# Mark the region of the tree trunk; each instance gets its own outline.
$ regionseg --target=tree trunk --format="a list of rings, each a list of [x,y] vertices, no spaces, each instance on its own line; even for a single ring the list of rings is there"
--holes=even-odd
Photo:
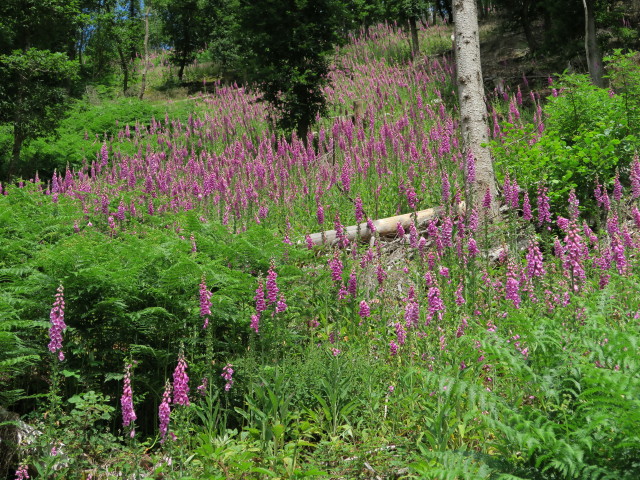
[[[480,19],[483,20],[486,18],[486,8],[485,3],[486,5],[486,0],[478,0],[479,16]]]
[[[14,138],[12,150],[12,154],[9,165],[7,173],[7,177],[10,182],[14,174],[19,163],[21,150],[23,144],[26,137],[16,123],[14,126]]]
[[[454,0],[453,5],[454,19],[455,51],[457,71],[457,81],[463,143],[466,151],[472,153],[475,158],[475,184],[469,185],[473,205],[481,205],[488,189],[490,193],[492,201],[488,212],[492,218],[497,217],[498,213],[497,191],[492,160],[489,149],[482,144],[488,144],[488,133],[487,112],[484,100],[484,86],[481,68],[478,21],[477,16],[476,0]]]
[[[139,0],[130,0],[129,9],[129,20],[133,25],[134,20],[136,17],[136,2]],[[135,44],[135,42],[131,42],[129,55],[130,53],[130,58],[132,61],[135,60],[137,51]]]
[[[444,0],[445,5],[448,13],[448,22],[449,24],[453,24],[455,20],[454,17],[453,8],[453,4],[452,0]],[[476,14],[476,24],[477,22],[477,12]]]
[[[125,96],[128,89],[128,80],[129,75],[128,68],[127,59],[124,54],[121,44],[118,44],[117,50],[120,59],[121,67],[124,76],[123,83],[123,92]]]
[[[409,23],[411,35],[412,43],[412,57],[415,58],[419,53],[419,41],[417,25],[416,17],[412,15],[409,19]]]
[[[428,222],[447,213],[443,207],[437,207],[412,213],[379,219],[372,222],[375,228],[375,232],[382,237],[396,234],[398,224],[402,225],[405,230],[409,228],[411,223],[415,222],[417,228],[424,227]],[[364,242],[369,241],[373,235],[367,223],[362,223],[358,225],[348,226],[344,228],[344,235],[351,241],[357,240]],[[335,229],[322,232],[314,233],[309,235],[313,244],[318,245],[327,244],[332,245],[338,243],[337,233]],[[464,203],[457,206],[458,212],[462,212],[465,208]]]
[[[144,49],[144,65],[142,73],[141,82],[141,89],[139,99],[142,100],[145,92],[146,85],[147,67],[149,60],[148,55],[149,25],[149,19],[150,7],[147,7],[145,14],[145,26]]]
[[[583,4],[585,13],[585,45],[586,55],[590,77],[593,84],[604,89],[605,85],[603,77],[603,60],[601,51],[597,42],[596,33],[594,9],[595,5],[593,0],[583,0]]]
[[[525,0],[522,7],[521,16],[522,25],[525,35],[525,37],[531,53],[536,52],[538,48],[537,43],[533,34],[531,23],[530,12],[531,0]]]
[[[179,81],[182,83],[183,76],[185,67],[187,62],[187,56],[185,52],[181,57],[179,70],[178,75]]]

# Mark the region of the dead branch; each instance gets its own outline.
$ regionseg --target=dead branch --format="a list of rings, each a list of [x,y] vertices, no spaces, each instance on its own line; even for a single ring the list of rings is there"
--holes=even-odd
[[[372,221],[375,231],[381,237],[396,235],[398,224],[402,225],[403,228],[408,229],[411,223],[415,220],[416,228],[421,228],[428,222],[442,216],[445,211],[443,207],[436,207],[416,212],[379,219]],[[357,241],[368,242],[374,234],[366,222],[359,225],[345,227],[345,236],[351,241]],[[336,230],[329,230],[322,232],[314,233],[309,236],[314,245],[333,245],[338,243],[337,233]],[[465,208],[464,202],[459,204],[457,209],[458,213],[464,212]]]

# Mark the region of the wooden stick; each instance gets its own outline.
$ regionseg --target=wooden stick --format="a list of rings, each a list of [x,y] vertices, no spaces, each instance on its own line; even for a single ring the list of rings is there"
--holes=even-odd
[[[414,217],[414,213],[410,213],[391,217],[384,218],[373,221],[374,229],[381,236],[387,236],[396,233],[398,224],[408,229]],[[359,238],[358,235],[358,225],[345,227],[345,236],[351,241],[355,241],[357,237],[362,242],[369,241],[373,233],[369,228],[366,222],[359,225]],[[429,221],[439,217],[443,214],[444,210],[442,207],[437,207],[415,212],[417,220],[415,228],[419,228]],[[310,237],[314,245],[319,245],[326,244],[333,245],[339,242],[336,234],[336,230],[329,230],[324,232],[312,233]],[[464,211],[464,202],[458,207],[458,211]]]

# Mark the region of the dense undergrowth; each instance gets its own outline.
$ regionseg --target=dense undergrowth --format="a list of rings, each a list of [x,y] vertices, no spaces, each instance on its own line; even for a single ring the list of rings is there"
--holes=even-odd
[[[634,479],[640,472],[640,390],[638,277],[640,166],[636,152],[638,68],[623,54],[611,60],[611,71],[626,72],[624,85],[614,78],[611,92],[593,90],[577,75],[562,78],[549,102],[526,90],[491,99],[493,143],[502,189],[503,216],[496,225],[479,225],[483,205],[459,211],[475,166],[460,148],[450,61],[439,53],[447,36],[434,28],[427,54],[409,62],[407,38],[389,29],[373,30],[369,39],[355,39],[337,57],[327,95],[335,107],[334,118],[322,119],[306,143],[270,134],[267,110],[246,90],[219,86],[215,96],[200,96],[191,116],[159,116],[118,129],[81,164],[57,171],[49,184],[33,180],[1,187],[0,208],[0,401],[40,432],[20,447],[19,465],[34,478],[371,478]],[[394,240],[350,241],[340,234],[334,247],[309,246],[309,233],[424,209],[442,205],[442,215],[425,225],[411,225]],[[603,112],[596,123],[589,111]]]

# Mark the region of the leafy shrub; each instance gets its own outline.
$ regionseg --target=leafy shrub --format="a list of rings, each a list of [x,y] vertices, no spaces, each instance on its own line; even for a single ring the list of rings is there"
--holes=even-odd
[[[544,131],[541,135],[534,125],[518,126],[507,124],[504,138],[491,142],[498,165],[518,178],[519,182],[533,188],[539,182],[546,183],[550,189],[550,198],[555,207],[563,208],[570,191],[574,189],[585,211],[595,213],[596,207],[592,192],[598,182],[607,187],[612,187],[616,171],[626,171],[640,145],[640,139],[636,133],[640,125],[640,116],[636,113],[640,104],[640,68],[632,63],[629,56],[618,54],[608,59],[608,68],[612,82],[612,90],[605,90],[592,85],[587,75],[578,74],[562,75],[557,87],[557,95],[549,98],[544,108],[545,118]]]

